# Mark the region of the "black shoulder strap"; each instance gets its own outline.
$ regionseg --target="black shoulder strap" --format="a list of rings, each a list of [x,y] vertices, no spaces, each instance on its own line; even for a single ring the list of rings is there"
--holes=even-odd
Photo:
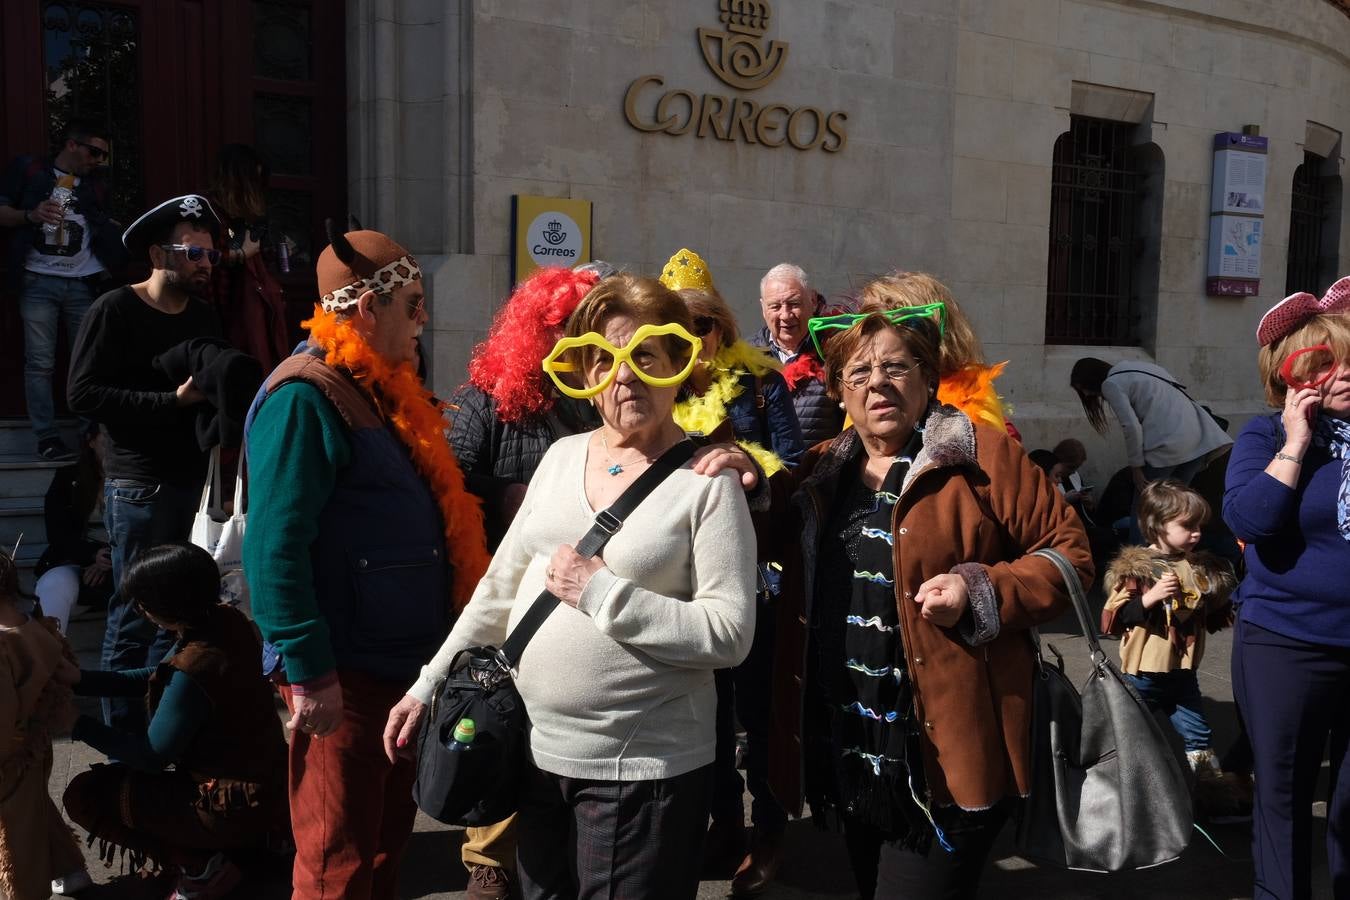
[[[1164,382],[1175,388],[1185,395],[1194,402],[1187,390],[1186,386],[1170,379],[1165,378],[1155,373],[1134,369],[1125,369],[1110,373],[1112,375],[1131,373],[1136,374],[1143,374]]]
[[[598,513],[591,528],[576,546],[576,552],[584,558],[594,557],[611,537],[619,531],[627,517],[669,474],[683,466],[693,454],[697,446],[690,440],[683,440],[666,451],[643,472],[610,507]],[[561,601],[549,591],[543,590],[503,644],[498,654],[509,668],[515,668],[526,646],[543,623]]]

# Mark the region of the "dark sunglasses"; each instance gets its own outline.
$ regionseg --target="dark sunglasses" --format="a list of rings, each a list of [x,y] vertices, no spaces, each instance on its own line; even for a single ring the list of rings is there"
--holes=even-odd
[[[162,249],[184,253],[187,259],[192,262],[199,262],[204,256],[212,266],[217,265],[221,258],[221,251],[211,248],[205,248],[193,245],[183,244],[162,244]]]
[[[699,316],[694,318],[692,322],[694,335],[701,338],[706,336],[716,327],[716,323],[715,319],[709,316]]]
[[[95,145],[79,141],[75,141],[76,145],[86,149],[95,160],[100,160],[108,158],[109,151]]]

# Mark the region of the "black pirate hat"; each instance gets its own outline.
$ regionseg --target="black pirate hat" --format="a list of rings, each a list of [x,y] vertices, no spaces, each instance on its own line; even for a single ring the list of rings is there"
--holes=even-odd
[[[167,200],[144,213],[126,229],[122,238],[124,246],[134,255],[144,257],[151,243],[159,236],[181,221],[192,221],[199,227],[210,231],[215,240],[219,241],[221,230],[221,221],[206,198],[196,194],[189,194]]]

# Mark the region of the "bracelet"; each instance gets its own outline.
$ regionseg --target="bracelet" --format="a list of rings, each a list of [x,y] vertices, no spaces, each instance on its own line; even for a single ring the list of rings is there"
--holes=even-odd
[[[1281,452],[1277,452],[1274,458],[1277,460],[1282,460],[1302,465],[1302,458]]]
[[[32,217],[33,209],[24,209],[24,215],[25,219],[28,224],[36,224],[35,220]]]

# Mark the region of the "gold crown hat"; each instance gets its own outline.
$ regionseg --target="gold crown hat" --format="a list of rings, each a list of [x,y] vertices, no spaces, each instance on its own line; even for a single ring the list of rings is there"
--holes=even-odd
[[[680,250],[669,259],[659,279],[662,284],[671,290],[694,289],[704,291],[714,290],[712,277],[704,260],[695,252],[686,248]]]

